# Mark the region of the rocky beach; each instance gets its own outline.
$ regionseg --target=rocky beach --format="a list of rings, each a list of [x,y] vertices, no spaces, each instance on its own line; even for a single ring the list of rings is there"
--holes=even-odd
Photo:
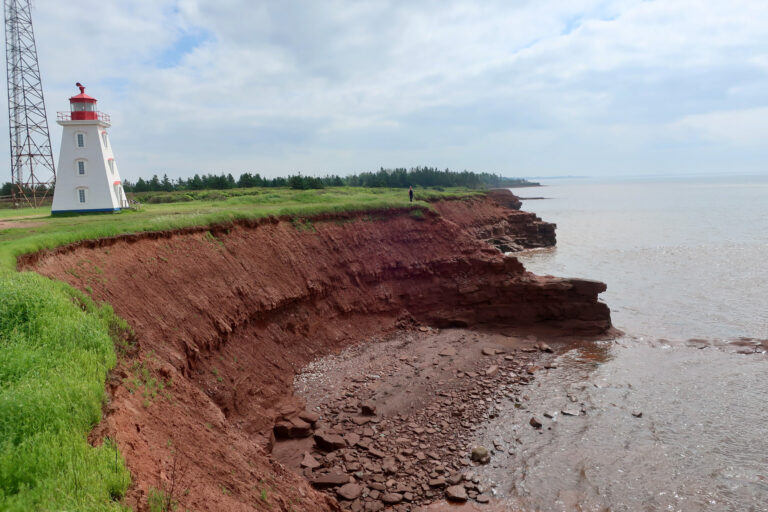
[[[337,356],[331,356],[312,362],[296,378],[296,391],[306,402],[306,410],[286,412],[275,428],[277,441],[273,449],[274,456],[289,467],[302,473],[316,487],[339,499],[344,510],[381,510],[390,504],[396,510],[412,510],[437,501],[488,503],[494,499],[495,489],[473,471],[501,452],[515,454],[520,439],[496,439],[486,447],[475,442],[487,421],[498,417],[501,405],[506,403],[522,410],[527,409],[526,388],[533,383],[537,373],[551,370],[553,348],[532,334],[454,329],[438,330],[421,326],[407,329],[382,340],[370,340],[347,349]],[[543,428],[538,418],[531,416],[528,428]],[[555,338],[557,344],[568,344],[571,340]],[[575,405],[571,414],[581,414]]]

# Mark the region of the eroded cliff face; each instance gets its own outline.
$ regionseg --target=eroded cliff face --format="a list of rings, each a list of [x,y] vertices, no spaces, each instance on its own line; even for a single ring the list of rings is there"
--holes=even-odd
[[[513,236],[517,244],[543,245],[547,229],[531,214],[505,208],[490,198],[436,203],[440,215],[389,211],[298,221],[272,219],[170,233],[151,233],[83,243],[26,258],[21,265],[89,292],[95,300],[108,302],[136,330],[137,346],[121,363],[108,384],[111,397],[104,419],[92,436],[95,442],[107,435],[117,440],[135,481],[127,503],[142,511],[148,489],[175,486],[185,507],[197,510],[333,510],[336,503],[308,487],[307,483],[269,458],[272,428],[277,419],[295,416],[303,407],[292,395],[293,374],[312,359],[373,335],[418,322],[435,326],[508,325],[545,325],[572,333],[596,334],[610,328],[609,309],[596,298],[606,287],[601,283],[536,276],[528,273],[514,257],[505,256],[482,240]]]
[[[460,201],[440,201],[435,203],[435,207],[444,218],[456,224],[471,235],[496,247],[503,252],[517,252],[524,249],[547,247],[556,245],[555,224],[543,221],[533,213],[520,211],[521,201],[507,189],[495,189],[488,192],[487,198],[473,198]]]

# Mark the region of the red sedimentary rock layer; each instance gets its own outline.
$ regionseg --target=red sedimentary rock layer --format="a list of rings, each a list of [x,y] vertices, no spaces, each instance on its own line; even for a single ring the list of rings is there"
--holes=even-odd
[[[522,249],[554,246],[556,242],[555,224],[542,221],[539,217],[532,213],[519,210],[521,201],[507,189],[495,189],[488,192],[488,199],[469,199],[460,201],[436,202],[435,207],[444,218],[455,223],[474,237],[495,246],[503,252],[514,252]]]
[[[435,205],[441,215],[414,216],[398,210],[293,222],[273,218],[213,228],[133,235],[86,242],[23,258],[20,266],[66,282],[111,305],[135,330],[137,346],[119,365],[108,383],[111,398],[103,420],[91,436],[95,443],[108,434],[118,442],[135,481],[126,503],[143,511],[149,488],[174,489],[174,497],[186,508],[197,510],[334,510],[338,505],[269,457],[274,421],[295,416],[302,406],[292,395],[293,374],[313,358],[377,333],[391,331],[400,322],[419,322],[436,326],[489,324],[518,325],[543,324],[576,333],[599,333],[610,328],[609,309],[596,298],[606,287],[601,283],[531,275],[514,257],[506,256],[479,239],[488,230],[511,237],[519,226],[529,237],[534,216],[506,208],[488,197],[465,201],[446,201]],[[535,235],[530,245],[542,243]]]

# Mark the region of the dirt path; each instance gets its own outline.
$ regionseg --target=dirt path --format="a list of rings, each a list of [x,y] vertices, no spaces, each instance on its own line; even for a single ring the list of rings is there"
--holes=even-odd
[[[440,510],[448,496],[482,507],[493,500],[494,490],[483,483],[473,472],[473,468],[484,462],[471,460],[476,432],[485,421],[496,417],[502,401],[511,401],[524,407],[526,387],[539,371],[547,371],[551,358],[549,345],[540,343],[536,334],[506,330],[501,332],[460,329],[439,330],[422,327],[399,332],[385,339],[372,339],[344,350],[341,354],[316,360],[295,378],[296,393],[307,401],[307,409],[318,415],[313,432],[297,432],[300,438],[279,440],[273,448],[273,456],[288,467],[302,474],[316,487],[339,499],[342,508],[355,511],[381,510],[389,505],[394,510],[416,510],[432,503],[430,510]],[[546,338],[554,346],[572,340]],[[493,458],[496,447],[487,446],[488,456]]]

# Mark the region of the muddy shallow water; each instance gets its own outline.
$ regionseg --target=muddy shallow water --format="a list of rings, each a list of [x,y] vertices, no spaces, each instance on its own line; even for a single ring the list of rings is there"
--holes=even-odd
[[[482,472],[495,484],[496,495],[511,507],[526,510],[681,510],[768,511],[768,410],[764,405],[768,390],[768,328],[767,267],[763,258],[768,244],[768,179],[764,178],[692,179],[659,181],[559,182],[541,190],[551,199],[526,203],[523,207],[558,225],[558,248],[521,255],[524,265],[534,272],[571,276],[589,276],[609,283],[604,298],[611,307],[614,324],[628,334],[619,340],[580,347],[559,355],[557,368],[537,376],[536,384],[529,389],[528,410],[510,406],[477,440],[489,443],[495,440],[517,444],[513,455],[499,453]],[[564,416],[561,412],[566,406],[584,409],[580,417]],[[541,431],[528,426],[531,415],[543,422]]]
[[[512,456],[501,451],[481,472],[486,480],[494,483],[499,498],[524,510],[766,510],[768,503],[768,410],[760,405],[768,393],[765,358],[731,353],[712,347],[704,349],[626,338],[579,348],[558,356],[557,368],[538,375],[535,385],[528,389],[527,409],[515,409],[511,402],[480,438],[487,446],[499,441],[517,448]],[[531,428],[527,421],[534,415],[544,426],[539,430]],[[561,411],[582,409],[580,416],[566,416]]]

